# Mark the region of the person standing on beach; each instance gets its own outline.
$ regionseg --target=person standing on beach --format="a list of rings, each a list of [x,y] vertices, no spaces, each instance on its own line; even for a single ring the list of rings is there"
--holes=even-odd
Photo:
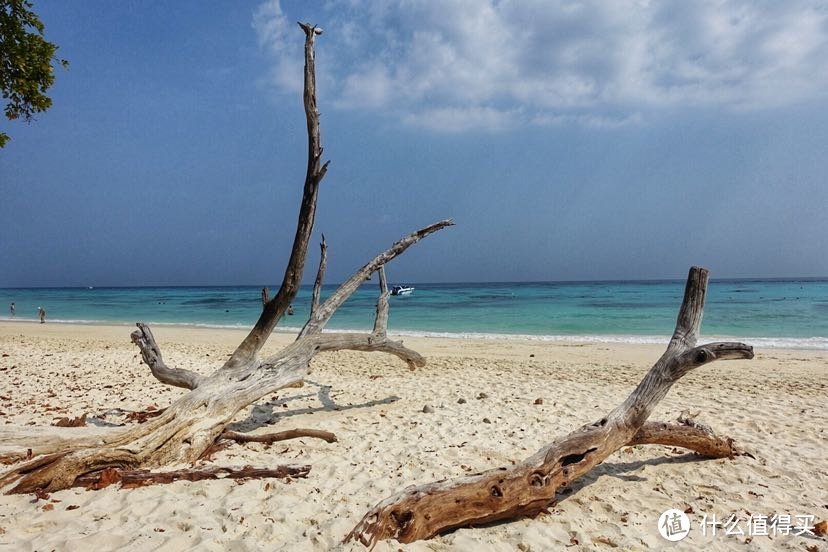
[[[13,301],[10,305],[10,309],[11,317],[15,317],[16,313],[16,306],[14,302]]]
[[[40,321],[41,324],[45,323],[46,310],[39,306],[38,308],[38,312]]]

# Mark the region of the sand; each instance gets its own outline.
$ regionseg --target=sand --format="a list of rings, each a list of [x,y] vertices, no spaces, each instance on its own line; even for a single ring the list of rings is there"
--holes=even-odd
[[[121,491],[115,485],[99,491],[65,490],[40,500],[32,496],[0,496],[0,550],[363,550],[360,544],[341,545],[342,538],[373,504],[409,485],[454,477],[519,461],[555,438],[595,420],[618,404],[663,351],[663,346],[408,338],[405,343],[429,358],[427,367],[411,373],[401,361],[389,355],[340,352],[317,357],[305,388],[283,390],[239,414],[239,429],[258,433],[305,426],[333,431],[340,440],[334,444],[308,438],[272,444],[235,445],[212,458],[215,465],[311,464],[308,479],[185,482]],[[719,362],[699,369],[678,383],[650,419],[674,420],[683,409],[699,412],[698,420],[733,438],[756,457],[704,461],[678,450],[657,446],[623,448],[579,481],[545,515],[459,531],[428,541],[402,545],[394,541],[381,542],[375,550],[546,550],[643,549],[710,550],[828,550],[827,540],[807,535],[752,536],[747,547],[747,519],[758,514],[785,514],[814,516],[815,522],[828,517],[828,351],[757,350],[753,361]],[[129,341],[129,326],[0,323],[0,433],[13,427],[47,426],[60,417],[87,414],[114,422],[122,420],[120,412],[165,406],[185,392],[156,382]],[[153,328],[168,363],[205,373],[217,367],[244,335],[239,331],[161,327]],[[688,511],[694,527],[678,544],[663,540],[656,528],[659,515],[670,507]],[[735,513],[745,535],[702,535],[698,525],[704,514],[724,519]],[[267,348],[273,350],[293,337],[276,333]],[[421,412],[429,404],[435,412]]]

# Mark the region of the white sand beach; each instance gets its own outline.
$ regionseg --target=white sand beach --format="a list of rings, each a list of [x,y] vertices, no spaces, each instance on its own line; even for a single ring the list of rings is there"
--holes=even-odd
[[[405,343],[428,357],[428,366],[412,372],[395,356],[342,352],[317,356],[305,387],[283,390],[239,414],[237,429],[260,433],[300,427],[330,430],[339,437],[335,444],[308,438],[265,444],[234,445],[216,454],[210,463],[222,466],[306,464],[313,466],[306,479],[184,482],[125,490],[112,486],[99,491],[65,490],[41,500],[31,495],[0,496],[0,550],[363,550],[362,544],[340,542],[372,505],[409,485],[454,477],[520,461],[559,436],[601,417],[621,401],[664,350],[656,345],[553,343],[531,341],[410,338]],[[625,447],[580,480],[544,516],[458,530],[432,540],[403,545],[393,541],[380,542],[376,551],[475,550],[514,551],[622,549],[731,550],[828,550],[826,539],[807,535],[748,536],[746,520],[757,514],[785,514],[813,516],[814,522],[828,518],[828,351],[756,350],[755,360],[719,362],[701,368],[678,382],[651,419],[671,421],[686,409],[754,455],[707,461],[679,450],[658,446]],[[0,436],[12,426],[49,426],[56,418],[88,415],[115,422],[124,421],[119,412],[163,408],[185,391],[156,382],[130,342],[128,326],[41,324],[0,322]],[[241,331],[156,327],[154,331],[168,364],[206,373],[218,367],[244,335]],[[669,507],[687,511],[694,526],[687,538],[671,545],[656,530],[658,516]],[[698,525],[704,514],[723,520],[736,513],[743,535],[702,535]],[[274,334],[266,351],[292,341],[290,334]]]

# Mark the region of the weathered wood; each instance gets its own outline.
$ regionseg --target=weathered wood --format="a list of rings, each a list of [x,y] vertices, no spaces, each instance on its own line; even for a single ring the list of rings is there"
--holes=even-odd
[[[164,362],[159,348],[149,327],[145,324],[140,322],[135,325],[139,328],[131,334],[132,342],[138,346],[144,361],[158,380],[169,385],[194,390],[204,378],[200,374],[183,369],[168,367]]]
[[[384,264],[378,269],[379,283],[379,294],[377,302],[375,320],[372,334],[380,338],[384,338],[387,332],[388,314],[388,303],[389,291],[387,285]]]
[[[392,538],[404,543],[425,539],[455,528],[538,514],[554,500],[557,492],[588,472],[625,444],[649,442],[684,446],[712,456],[733,454],[726,446],[720,446],[698,428],[645,424],[653,409],[675,383],[691,370],[715,360],[753,358],[752,347],[739,343],[718,343],[696,346],[708,280],[707,270],[693,266],[690,271],[683,301],[672,338],[665,352],[624,402],[598,421],[575,431],[547,446],[517,465],[490,470],[481,474],[409,488],[379,503],[367,513],[345,539],[357,539],[368,547],[381,540]]]
[[[311,469],[309,465],[285,465],[274,468],[255,468],[247,465],[241,468],[219,467],[197,468],[162,472],[151,472],[147,470],[122,470],[115,468],[107,468],[99,472],[78,477],[72,487],[84,487],[90,490],[99,490],[113,484],[120,483],[123,488],[131,488],[159,484],[167,484],[177,481],[196,481],[218,479],[234,479],[238,480],[272,478],[306,478]]]
[[[452,220],[446,219],[427,226],[395,242],[389,249],[378,255],[356,272],[337,289],[316,311],[313,316],[306,324],[300,333],[300,337],[307,335],[321,332],[334,313],[359,287],[368,277],[416,243],[425,237],[444,228],[454,225]]]
[[[296,428],[273,433],[261,434],[249,434],[226,430],[221,434],[220,439],[228,439],[240,443],[255,442],[269,444],[280,441],[306,437],[321,439],[329,443],[337,442],[338,440],[334,433],[322,430],[301,428]]]
[[[325,333],[308,339],[308,342],[320,352],[342,350],[351,350],[365,352],[380,352],[394,355],[406,362],[411,370],[427,365],[425,358],[415,351],[404,346],[402,341],[393,341],[384,336],[370,335]]]
[[[312,318],[316,332],[312,335],[301,334],[297,341],[264,360],[257,358],[260,349],[293,300],[299,288],[315,216],[319,185],[329,165],[321,163],[322,151],[315,94],[314,42],[322,30],[306,24],[300,24],[305,33],[305,88],[304,101],[308,132],[308,165],[294,242],[281,286],[273,298],[263,289],[263,310],[255,326],[226,363],[208,376],[166,366],[150,328],[141,323],[132,335],[153,375],[163,383],[191,389],[153,418],[145,417],[143,423],[103,432],[87,428],[91,432],[62,439],[49,436],[43,440],[3,442],[3,432],[0,428],[0,460],[22,463],[12,467],[0,477],[0,487],[13,493],[50,492],[71,487],[88,475],[100,473],[112,468],[129,471],[157,468],[172,464],[195,464],[225,433],[226,427],[242,409],[281,388],[300,385],[311,369],[311,359],[320,352],[345,349],[391,353],[403,359],[410,367],[423,365],[425,361],[420,355],[383,336],[348,334],[318,334],[335,309],[355,291],[364,278],[426,236],[451,224],[449,220],[435,223],[401,239],[362,268],[317,309]]]
[[[641,445],[660,445],[685,448],[707,458],[731,458],[745,453],[734,445],[733,439],[717,435],[710,429],[700,425],[690,425],[682,423],[646,422],[626,445],[630,446]]]
[[[319,305],[321,292],[327,261],[327,246],[324,234],[322,234],[322,238],[320,244],[320,260],[313,288],[311,305],[309,319],[312,318]]]
[[[257,353],[262,348],[280,319],[283,317],[299,290],[306,260],[309,241],[314,227],[319,185],[327,170],[329,162],[321,163],[322,152],[321,137],[316,97],[315,60],[315,38],[322,34],[322,30],[306,23],[298,23],[305,33],[304,100],[308,139],[308,157],[305,182],[294,241],[281,286],[275,296],[264,306],[263,311],[253,329],[225,363],[225,368],[230,370],[253,362]]]
[[[30,460],[34,457],[51,454],[77,447],[87,447],[102,443],[105,438],[124,431],[122,427],[107,427],[87,426],[75,428],[62,428],[54,426],[31,426],[19,427],[11,425],[5,425],[0,428],[0,464],[12,464],[23,461]]]

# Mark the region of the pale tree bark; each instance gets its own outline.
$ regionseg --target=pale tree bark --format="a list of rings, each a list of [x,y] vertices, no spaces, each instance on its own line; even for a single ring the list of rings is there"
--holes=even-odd
[[[320,245],[320,260],[313,288],[309,319],[312,318],[319,306],[322,285],[327,264],[327,246],[324,234],[323,233]]]
[[[379,540],[394,539],[406,543],[429,538],[455,528],[538,514],[554,501],[557,492],[588,472],[624,445],[645,444],[660,444],[684,447],[710,457],[727,457],[738,453],[730,439],[715,436],[709,429],[685,419],[676,424],[645,423],[658,403],[678,380],[692,370],[716,360],[749,359],[753,357],[752,347],[741,343],[714,343],[696,346],[702,316],[708,277],[707,270],[693,266],[690,271],[675,330],[666,351],[622,404],[594,423],[583,427],[553,442],[519,464],[453,480],[436,482],[407,489],[382,501],[369,511],[345,538],[358,540],[367,546],[374,546]]]
[[[304,101],[308,136],[308,163],[294,242],[280,288],[272,298],[266,288],[262,291],[263,310],[254,327],[225,363],[208,377],[188,370],[168,367],[163,360],[160,349],[149,327],[139,322],[132,338],[153,375],[161,382],[191,390],[158,414],[133,427],[101,431],[91,428],[73,428],[71,436],[57,437],[51,432],[21,440],[21,434],[0,427],[0,460],[7,462],[25,461],[0,475],[0,487],[12,492],[49,492],[77,485],[95,486],[97,481],[167,482],[170,477],[145,471],[174,464],[194,464],[220,440],[271,442],[299,436],[311,436],[333,441],[335,436],[311,430],[294,430],[257,438],[246,438],[225,429],[240,410],[281,388],[300,384],[310,372],[312,358],[320,352],[347,349],[395,354],[411,367],[424,365],[425,361],[419,354],[386,337],[387,314],[377,322],[371,335],[322,333],[322,329],[338,307],[352,294],[365,279],[423,238],[453,224],[449,219],[434,223],[399,240],[360,269],[320,305],[318,301],[326,255],[324,244],[315,290],[312,313],[299,338],[281,351],[262,360],[257,356],[273,330],[297,295],[302,278],[315,217],[319,185],[327,170],[328,162],[323,163],[318,111],[316,107],[314,45],[322,29],[300,22],[305,35]],[[192,477],[232,476],[239,477],[268,476],[272,473],[307,474],[308,466],[283,466],[270,471],[246,467],[207,473],[203,470],[193,470]],[[186,471],[176,474],[174,478],[188,478]]]

